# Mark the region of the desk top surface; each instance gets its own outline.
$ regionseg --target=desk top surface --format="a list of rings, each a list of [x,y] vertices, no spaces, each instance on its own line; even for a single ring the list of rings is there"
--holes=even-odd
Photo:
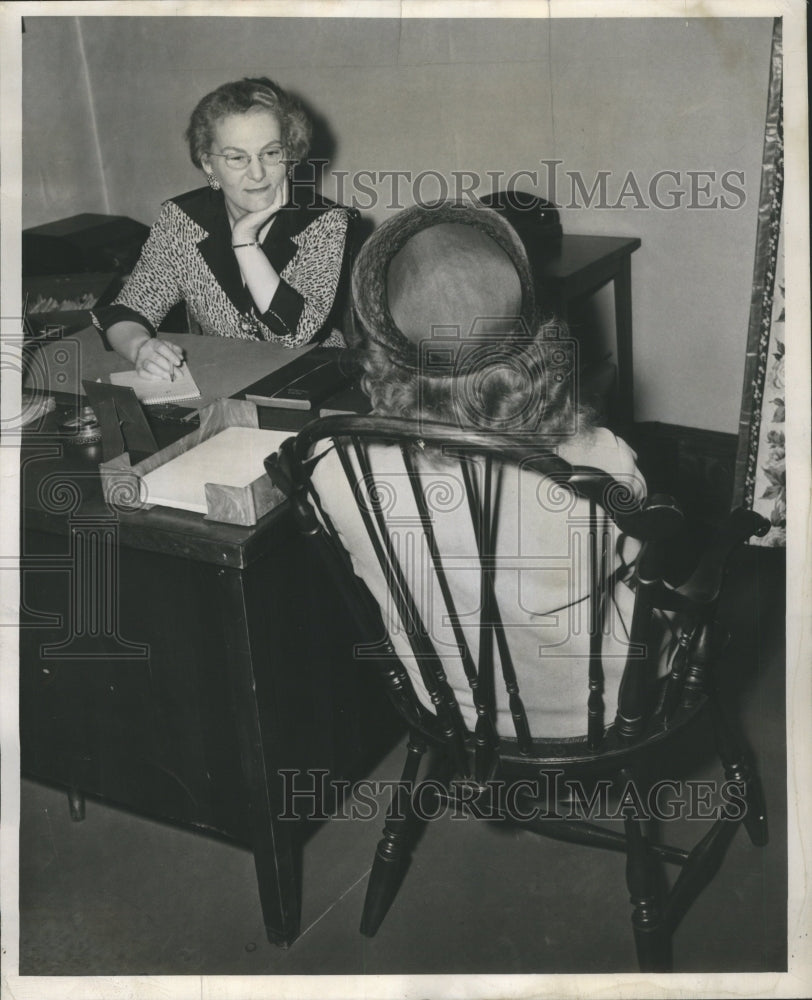
[[[101,451],[69,445],[59,433],[59,423],[76,410],[75,404],[62,406],[42,420],[37,429],[24,432],[22,442],[21,494],[24,528],[64,535],[71,520],[116,521],[121,545],[242,569],[276,545],[276,526],[284,521],[286,531],[294,530],[285,505],[270,512],[251,528],[205,520],[200,514],[158,506],[148,510],[111,511],[104,502],[98,471]],[[220,397],[232,395],[252,382],[292,361],[310,348],[288,349],[272,344],[187,334],[176,334],[165,337],[183,347],[202,397],[182,405],[202,407]],[[81,378],[106,379],[111,372],[132,369],[132,365],[114,353],[105,351],[96,330],[89,328],[73,336],[44,345],[33,354],[25,383],[28,388],[75,396],[82,395]]]
[[[160,338],[174,343],[183,349],[190,370],[201,392],[201,399],[184,402],[185,406],[201,408],[222,397],[230,397],[256,380],[284,366],[312,348],[308,347],[291,349],[272,343],[190,334],[161,334]],[[110,373],[132,370],[133,365],[114,352],[105,350],[97,331],[90,327],[72,336],[44,345],[33,355],[24,384],[27,388],[83,396],[82,379],[109,381]]]

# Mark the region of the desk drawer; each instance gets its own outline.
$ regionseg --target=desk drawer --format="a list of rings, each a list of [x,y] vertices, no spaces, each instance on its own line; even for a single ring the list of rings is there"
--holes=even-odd
[[[240,722],[229,670],[223,582],[227,573],[239,578],[249,606],[250,638],[255,649],[256,705],[266,737],[267,768],[325,769],[335,777],[357,777],[400,731],[392,711],[374,686],[369,694],[363,671],[351,660],[356,635],[338,595],[332,592],[315,555],[294,532],[281,532],[278,546],[243,571],[121,546],[115,539],[98,545],[95,584],[90,578],[91,554],[79,560],[64,537],[30,529],[24,536],[26,563],[22,583],[20,727],[23,772],[40,780],[70,787],[152,817],[211,830],[247,844],[250,840],[247,803],[238,735]],[[116,598],[106,603],[99,595],[105,589]]]
[[[244,842],[248,837],[238,746],[232,727],[223,723],[223,713],[228,711],[229,690],[223,664],[226,655],[216,616],[206,610],[207,570],[189,561],[119,548],[113,614],[108,607],[107,630],[99,624],[102,617],[78,610],[77,580],[70,571],[27,568],[23,578],[20,708],[22,769],[26,774],[58,784],[73,785],[90,794],[157,818],[214,829]],[[53,537],[31,532],[26,536],[27,554],[44,556],[55,547]],[[53,616],[52,624],[42,621],[45,614]]]

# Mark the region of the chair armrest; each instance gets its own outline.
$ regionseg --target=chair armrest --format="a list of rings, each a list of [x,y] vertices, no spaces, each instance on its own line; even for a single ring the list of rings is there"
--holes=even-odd
[[[754,511],[743,508],[737,508],[729,514],[725,522],[720,526],[700,557],[698,565],[687,581],[675,589],[692,603],[707,605],[716,601],[720,593],[728,559],[734,549],[741,545],[754,535],[762,537],[770,530],[770,522]]]
[[[297,461],[295,454],[296,437],[292,437],[283,441],[278,451],[266,457],[264,461],[265,470],[271,481],[287,498],[291,506],[297,527],[302,535],[316,535],[322,530],[316,513],[308,501],[307,490],[307,480],[301,466]]]
[[[643,585],[656,584],[662,582],[673,588],[685,582],[697,566],[701,552],[701,546],[696,533],[686,521],[684,514],[675,500],[670,495],[656,494],[646,500],[641,516],[644,544],[638,557],[636,573],[638,581]]]
[[[683,611],[712,608],[719,597],[729,557],[735,549],[753,535],[763,536],[770,529],[769,521],[753,511],[738,508],[730,513],[726,520],[703,545],[686,528],[670,538],[646,543],[638,558],[636,574],[639,586],[647,589],[651,605],[664,610]]]

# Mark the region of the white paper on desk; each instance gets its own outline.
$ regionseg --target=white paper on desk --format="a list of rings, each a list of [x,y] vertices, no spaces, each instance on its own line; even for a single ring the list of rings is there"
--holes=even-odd
[[[176,368],[174,380],[151,380],[138,375],[135,370],[111,373],[110,380],[112,384],[127,386],[133,388],[139,400],[144,404],[169,403],[196,399],[200,398],[200,391],[186,363],[184,362]]]
[[[202,513],[207,513],[205,483],[211,483],[240,487],[245,487],[264,474],[264,459],[278,448],[291,435],[289,431],[272,430],[236,426],[229,427],[143,476],[140,485],[140,498],[142,502],[167,506]]]

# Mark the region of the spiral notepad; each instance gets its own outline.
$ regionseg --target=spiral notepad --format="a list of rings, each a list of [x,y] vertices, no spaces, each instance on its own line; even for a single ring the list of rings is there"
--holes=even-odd
[[[112,384],[132,387],[140,402],[148,405],[178,402],[200,398],[200,391],[185,362],[177,367],[174,381],[156,381],[143,378],[134,371],[112,373],[109,378]]]

